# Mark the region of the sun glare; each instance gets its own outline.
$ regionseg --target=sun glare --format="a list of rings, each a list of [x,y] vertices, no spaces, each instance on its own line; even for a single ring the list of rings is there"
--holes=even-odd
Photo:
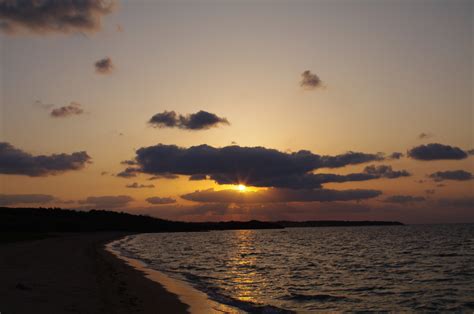
[[[237,189],[241,192],[245,191],[246,190],[246,186],[241,184],[239,185],[238,185]]]

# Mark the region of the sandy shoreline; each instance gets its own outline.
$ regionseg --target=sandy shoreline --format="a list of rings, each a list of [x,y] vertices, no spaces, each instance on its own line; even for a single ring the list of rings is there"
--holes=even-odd
[[[139,270],[148,278],[160,284],[168,291],[174,294],[184,303],[189,306],[188,311],[193,314],[225,313],[244,313],[243,311],[211,300],[206,294],[179,280],[170,277],[164,273],[149,268],[141,261],[124,256],[114,249],[114,243],[122,240],[117,240],[106,245],[106,250],[113,254],[135,269]]]
[[[187,313],[189,308],[176,295],[169,292],[161,285],[145,277],[142,272],[128,265],[103,248],[105,244],[126,235],[122,233],[85,233],[81,234],[62,234],[56,237],[34,241],[10,243],[0,245],[0,314],[16,313],[167,313]]]

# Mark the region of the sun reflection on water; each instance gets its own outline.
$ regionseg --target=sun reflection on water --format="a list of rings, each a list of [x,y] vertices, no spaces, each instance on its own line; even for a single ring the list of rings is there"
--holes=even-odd
[[[257,296],[262,293],[261,289],[265,284],[265,279],[259,271],[258,262],[259,251],[255,247],[254,242],[256,234],[254,230],[237,230],[234,235],[233,240],[235,249],[232,253],[228,261],[229,273],[229,278],[234,284],[235,289],[233,297],[239,300],[249,302],[257,302]]]

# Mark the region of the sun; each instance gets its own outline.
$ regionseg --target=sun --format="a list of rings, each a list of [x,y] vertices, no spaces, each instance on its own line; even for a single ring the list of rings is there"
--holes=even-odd
[[[246,186],[241,184],[240,183],[237,187],[237,188],[240,192],[244,192],[246,190]]]

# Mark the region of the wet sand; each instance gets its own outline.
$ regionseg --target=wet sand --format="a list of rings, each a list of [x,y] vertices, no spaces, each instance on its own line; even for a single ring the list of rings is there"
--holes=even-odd
[[[0,314],[33,313],[133,313],[187,313],[189,307],[174,294],[170,293],[161,285],[144,276],[142,272],[126,264],[104,248],[105,244],[126,235],[119,233],[96,233],[92,234],[62,234],[55,237],[40,240],[0,244]]]
[[[147,267],[144,263],[138,260],[127,257],[114,249],[114,241],[106,245],[106,249],[129,265],[143,273],[148,278],[158,283],[164,287],[170,292],[178,296],[180,300],[189,306],[188,311],[193,314],[202,314],[225,313],[231,314],[244,313],[245,312],[236,308],[213,301],[207,295],[182,281],[170,277],[164,273]]]

